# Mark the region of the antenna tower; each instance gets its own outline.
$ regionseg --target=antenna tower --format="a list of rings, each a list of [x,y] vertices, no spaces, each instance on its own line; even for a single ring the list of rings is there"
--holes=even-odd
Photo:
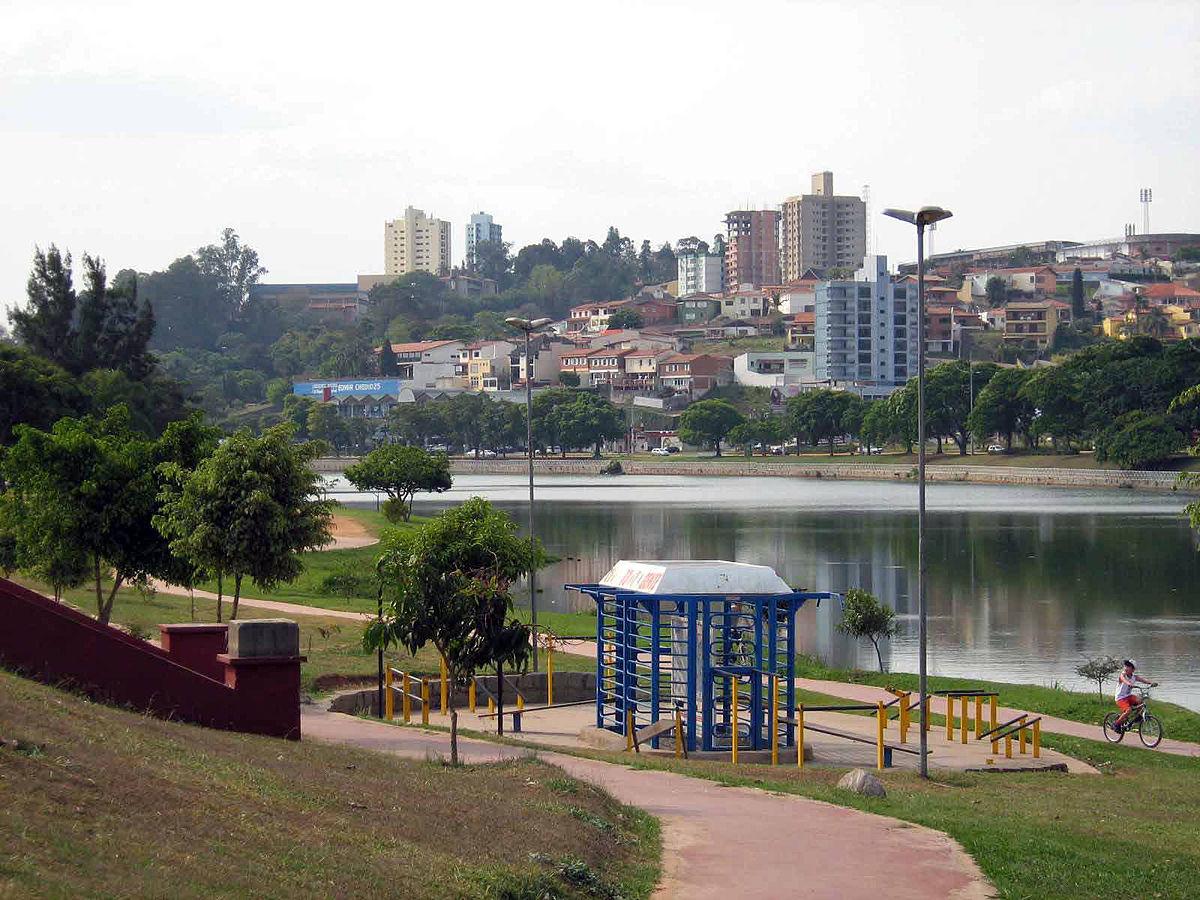
[[[1152,193],[1152,188],[1143,188],[1140,192],[1140,199],[1143,209],[1143,234],[1150,234],[1150,223],[1149,214],[1150,204],[1153,200]]]

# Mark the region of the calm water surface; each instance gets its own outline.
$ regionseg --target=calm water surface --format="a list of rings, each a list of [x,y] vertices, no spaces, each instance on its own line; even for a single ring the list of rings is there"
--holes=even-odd
[[[1136,657],[1145,672],[1164,684],[1154,694],[1200,710],[1200,559],[1196,537],[1180,514],[1186,500],[1174,494],[950,484],[928,485],[929,609],[929,662],[933,674],[1085,687],[1072,670],[1085,657],[1106,654]],[[562,559],[538,577],[547,609],[584,610],[592,604],[560,589],[564,582],[597,581],[618,559],[714,558],[770,565],[794,587],[838,591],[857,586],[870,590],[898,610],[899,633],[884,649],[885,665],[896,671],[916,671],[916,486],[911,484],[657,475],[616,477],[540,476],[537,483],[536,529],[549,551]],[[837,634],[838,609],[808,604],[800,614],[801,649],[839,665],[876,666],[873,649]],[[526,522],[527,485],[511,476],[458,476],[451,493],[417,500],[417,511],[429,513],[474,495],[482,495]]]

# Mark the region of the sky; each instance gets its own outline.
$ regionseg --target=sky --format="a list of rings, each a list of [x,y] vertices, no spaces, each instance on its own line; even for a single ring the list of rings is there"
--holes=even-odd
[[[955,213],[936,233],[934,251],[1052,239],[1087,240],[1120,235],[1126,222],[1142,224],[1139,188],[1152,187],[1151,231],[1200,231],[1200,3],[1190,2],[785,2],[682,0],[580,2],[224,3],[0,1],[0,305],[20,302],[35,245],[99,254],[111,269],[157,270],[234,227],[270,270],[264,281],[347,281],[382,269],[383,223],[412,205],[452,222],[453,258],[462,259],[465,223],[474,211],[492,212],[515,249],[548,236],[602,239],[609,225],[656,245],[694,234],[711,240],[729,209],[768,207],[808,190],[813,171],[832,170],[837,192],[858,194],[869,183],[873,245],[895,263],[914,257],[912,228],[882,217],[885,206],[943,205]]]

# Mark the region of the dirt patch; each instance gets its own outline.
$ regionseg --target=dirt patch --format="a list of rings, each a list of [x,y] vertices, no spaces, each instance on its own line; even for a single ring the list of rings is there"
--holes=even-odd
[[[324,547],[325,550],[354,548],[368,546],[378,542],[378,538],[374,535],[360,522],[347,516],[334,514],[332,518],[331,530],[332,542]]]

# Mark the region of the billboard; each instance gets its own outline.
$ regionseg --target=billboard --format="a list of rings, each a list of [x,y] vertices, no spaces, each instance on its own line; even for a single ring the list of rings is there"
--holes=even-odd
[[[293,394],[326,401],[347,396],[372,397],[397,396],[403,383],[400,379],[388,378],[376,379],[343,379],[293,383]]]

